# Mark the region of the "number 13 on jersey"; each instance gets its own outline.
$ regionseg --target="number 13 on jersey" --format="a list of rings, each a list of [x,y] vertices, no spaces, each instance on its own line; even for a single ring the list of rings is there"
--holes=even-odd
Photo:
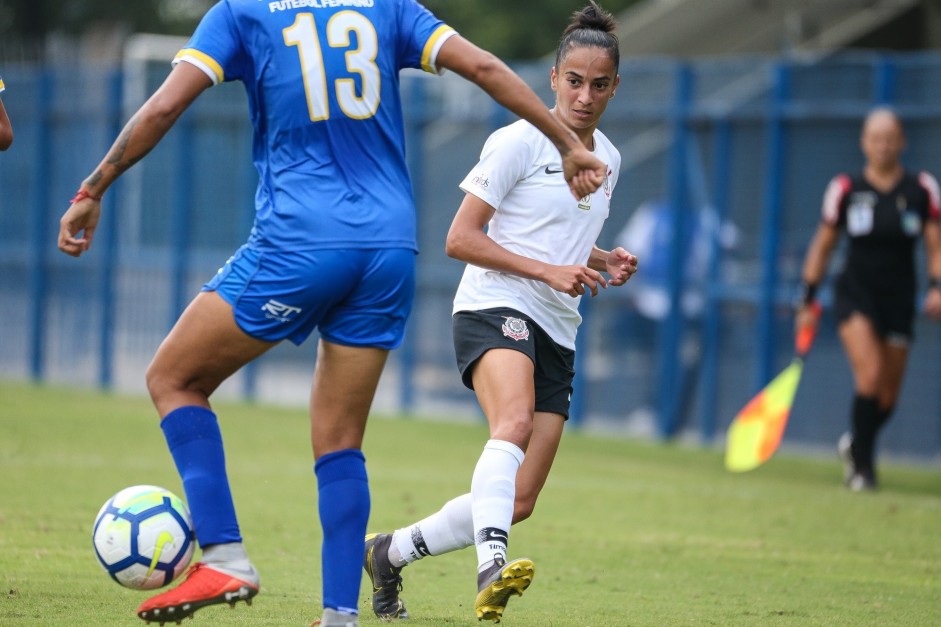
[[[315,122],[329,119],[330,113],[328,88],[332,87],[335,91],[337,101],[345,116],[354,119],[366,119],[375,115],[379,105],[381,80],[379,69],[375,62],[378,51],[378,39],[373,24],[362,14],[352,11],[342,11],[330,17],[326,27],[327,45],[333,48],[350,48],[345,55],[346,72],[360,76],[363,93],[357,94],[356,81],[352,78],[334,78],[331,86],[313,14],[301,13],[297,15],[294,23],[283,31],[285,45],[297,47],[310,119]],[[356,48],[351,48],[351,32],[355,34]]]

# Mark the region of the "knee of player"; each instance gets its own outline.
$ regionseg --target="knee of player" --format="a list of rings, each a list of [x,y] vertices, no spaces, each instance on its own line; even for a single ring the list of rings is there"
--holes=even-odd
[[[159,368],[155,367],[153,361],[148,367],[145,374],[145,383],[149,394],[153,398],[159,395],[166,385],[166,378]]]
[[[531,415],[523,415],[519,416],[510,416],[500,419],[499,424],[493,429],[492,434],[493,438],[507,441],[515,444],[525,451],[528,445],[532,432],[532,419]]]
[[[521,522],[527,519],[533,514],[538,494],[522,494],[518,492],[514,503],[513,524]]]
[[[145,380],[148,392],[152,400],[159,405],[162,400],[181,392],[195,392],[208,396],[202,389],[203,386],[196,381],[185,381],[181,379],[178,373],[156,364],[156,362],[152,362],[146,371]]]

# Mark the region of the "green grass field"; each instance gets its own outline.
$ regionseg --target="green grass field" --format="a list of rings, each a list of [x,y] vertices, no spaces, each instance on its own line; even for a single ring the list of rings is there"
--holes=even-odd
[[[849,494],[841,485],[837,461],[780,456],[754,472],[734,476],[723,469],[721,452],[586,436],[572,430],[567,435],[534,517],[512,530],[511,556],[531,556],[537,568],[533,585],[521,599],[512,599],[503,622],[504,626],[702,625],[941,625],[941,473],[938,468],[884,467],[881,492],[873,494]],[[64,389],[0,383],[0,576],[3,582],[0,625],[139,625],[134,610],[148,593],[123,589],[108,578],[95,559],[89,532],[100,505],[119,488],[142,483],[158,484],[183,494],[149,400]],[[222,404],[217,407],[227,446],[230,475],[246,546],[262,575],[262,592],[252,606],[206,608],[185,624],[307,625],[320,614],[319,530],[305,410]],[[391,530],[432,512],[449,498],[469,489],[471,471],[487,434],[484,426],[377,417],[372,420],[365,445],[373,495],[371,530]],[[470,550],[421,561],[405,570],[405,597],[415,626],[474,625],[475,554]],[[379,624],[368,609],[368,579],[361,599],[362,625]]]

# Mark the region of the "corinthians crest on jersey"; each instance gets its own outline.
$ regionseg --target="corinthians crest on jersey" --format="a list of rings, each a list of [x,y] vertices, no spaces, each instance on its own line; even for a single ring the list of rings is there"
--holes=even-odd
[[[529,338],[530,334],[528,327],[525,321],[519,318],[513,317],[505,317],[505,322],[502,326],[502,330],[505,336],[515,340],[515,341],[526,340]]]

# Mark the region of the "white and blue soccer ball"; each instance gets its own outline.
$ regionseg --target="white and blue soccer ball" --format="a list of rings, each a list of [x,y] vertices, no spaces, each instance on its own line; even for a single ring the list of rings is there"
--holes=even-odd
[[[155,589],[169,584],[187,568],[194,554],[195,540],[190,512],[184,502],[169,490],[149,485],[139,485],[123,489],[109,499],[101,508],[95,520],[92,536],[95,552],[100,563],[112,578],[123,586],[134,589]]]

